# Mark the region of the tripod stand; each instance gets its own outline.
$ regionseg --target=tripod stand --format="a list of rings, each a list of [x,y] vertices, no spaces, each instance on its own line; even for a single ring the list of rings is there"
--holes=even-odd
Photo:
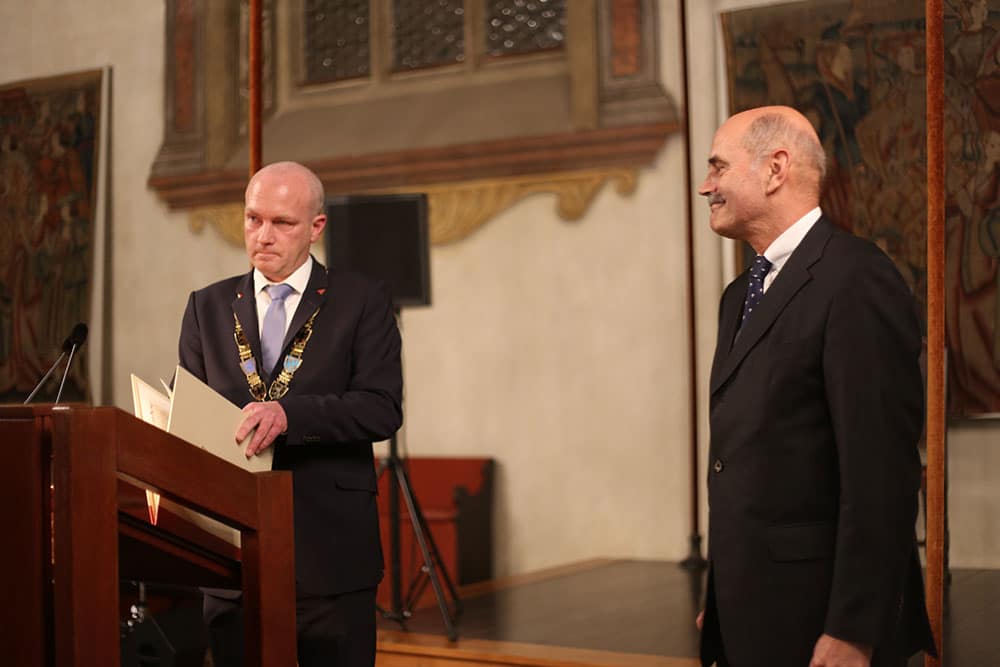
[[[389,452],[379,465],[378,478],[384,473],[390,474],[395,480],[389,480],[390,525],[391,599],[392,608],[388,610],[377,608],[384,618],[395,620],[405,628],[405,622],[412,614],[412,608],[426,587],[428,579],[432,586],[450,641],[458,639],[454,623],[462,610],[461,601],[451,580],[442,563],[439,552],[416,499],[404,463],[399,457],[397,437],[394,433],[390,440]],[[410,584],[404,600],[401,573],[400,514],[399,497],[401,492],[406,504],[415,538],[419,546],[423,561],[420,571]],[[454,615],[449,609],[442,584],[442,579],[455,606]]]

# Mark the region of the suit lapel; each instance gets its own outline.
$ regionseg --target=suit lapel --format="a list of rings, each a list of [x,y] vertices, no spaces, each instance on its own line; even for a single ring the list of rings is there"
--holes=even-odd
[[[728,354],[721,363],[713,366],[710,391],[714,394],[735,371],[746,356],[766,333],[794,296],[812,278],[809,269],[821,256],[831,233],[830,223],[823,216],[806,235],[787,261],[754,310],[753,314],[736,337]],[[742,301],[734,298],[737,304],[727,304],[727,318],[732,320],[734,329],[741,315]],[[732,338],[720,339],[720,345]],[[742,279],[745,293],[746,276]]]
[[[714,389],[717,385],[717,376],[721,371],[732,348],[742,310],[742,304],[745,298],[748,271],[736,279],[732,288],[725,293],[720,309],[720,320],[718,341],[711,371],[710,386]]]
[[[279,359],[279,364],[295,336],[313,313],[324,303],[327,285],[327,269],[318,262],[314,260],[309,281],[293,316],[282,345],[282,355]]]
[[[251,271],[238,283],[236,295],[232,303],[233,311],[238,318],[255,359],[261,359],[261,348],[253,279],[253,272]]]

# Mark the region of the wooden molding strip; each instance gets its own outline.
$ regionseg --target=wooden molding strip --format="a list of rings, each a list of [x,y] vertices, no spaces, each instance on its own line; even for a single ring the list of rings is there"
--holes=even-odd
[[[349,156],[307,163],[323,181],[328,194],[341,194],[419,184],[450,183],[490,178],[581,170],[596,167],[618,166],[641,167],[652,163],[668,136],[680,128],[679,122],[619,127],[425,149],[416,149],[363,156]],[[154,188],[171,209],[184,209],[242,201],[247,176],[241,169],[149,177],[148,185]]]
[[[461,587],[459,592],[462,598],[469,598],[496,592],[502,590],[576,574],[618,563],[625,562],[620,559],[596,558],[517,575],[514,575],[466,585]]]
[[[937,656],[925,655],[925,667],[937,667],[948,663],[949,648],[945,643],[946,602],[945,591],[947,554],[946,443],[945,362],[945,244],[945,175],[946,171],[945,138],[944,6],[941,0],[925,0],[925,13],[927,152],[927,317],[926,432],[927,453],[926,536],[926,604],[937,650]]]
[[[625,653],[534,644],[476,639],[460,639],[452,643],[444,636],[384,630],[379,630],[377,640],[378,667],[489,667],[501,665],[532,667],[698,667],[699,659],[691,657],[674,657]]]

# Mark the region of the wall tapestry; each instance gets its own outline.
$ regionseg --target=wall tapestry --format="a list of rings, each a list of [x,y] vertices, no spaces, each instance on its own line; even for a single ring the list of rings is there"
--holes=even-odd
[[[823,0],[761,7],[722,14],[730,108],[734,112],[767,103],[794,105],[812,120],[826,149],[830,169],[821,207],[840,225],[879,244],[895,262],[919,302],[921,313],[926,321],[926,92],[924,1],[920,0]],[[979,416],[1000,412],[1000,299],[998,263],[1000,256],[1000,0],[945,0],[946,279],[946,318],[948,354],[948,411],[952,416]]]
[[[95,71],[0,85],[0,402],[21,402],[60,354],[63,341],[77,322],[86,322],[90,316],[90,297],[95,227],[97,149],[101,99],[101,71]],[[63,401],[90,400],[87,365],[87,345],[73,362],[63,393]],[[61,365],[35,400],[53,401],[63,370]]]

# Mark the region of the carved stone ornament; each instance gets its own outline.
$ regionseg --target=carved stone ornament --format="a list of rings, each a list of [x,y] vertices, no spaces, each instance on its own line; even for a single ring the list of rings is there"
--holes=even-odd
[[[206,206],[193,209],[189,212],[189,223],[191,230],[197,233],[202,233],[205,227],[214,227],[226,242],[240,247],[244,246],[243,223],[244,205],[237,203]]]
[[[443,245],[462,240],[518,201],[533,194],[550,193],[557,196],[557,212],[560,218],[567,221],[581,220],[605,182],[612,182],[617,193],[624,197],[631,196],[637,188],[638,169],[614,167],[585,171],[536,176],[530,176],[377,190],[370,194],[387,194],[399,192],[425,192],[428,196],[430,236],[432,245]],[[207,226],[214,227],[226,242],[243,247],[243,205],[234,203],[201,207],[192,210],[189,219],[191,229],[199,234]]]

